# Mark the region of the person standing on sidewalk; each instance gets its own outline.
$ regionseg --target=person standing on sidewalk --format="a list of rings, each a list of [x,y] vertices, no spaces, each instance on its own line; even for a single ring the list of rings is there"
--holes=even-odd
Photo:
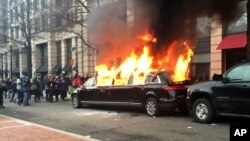
[[[81,85],[81,79],[78,74],[78,72],[79,71],[75,70],[74,69],[73,74],[72,86],[74,89],[80,87]]]
[[[37,78],[33,78],[31,84],[31,96],[33,94],[35,96],[34,99],[35,102],[40,101],[40,100],[39,85],[36,79]]]
[[[23,102],[24,106],[29,106],[30,104],[29,105],[30,94],[30,90],[31,84],[29,79],[25,74],[22,78],[21,76],[22,90],[22,91],[24,95]]]
[[[9,102],[13,102],[14,101],[15,103],[16,94],[17,96],[16,83],[16,79],[13,79],[11,82],[11,91],[10,91],[12,94]]]
[[[3,96],[5,89],[4,85],[2,84],[4,83],[3,80],[0,80],[0,108],[5,108],[5,106],[3,104]]]
[[[45,96],[47,103],[49,100],[49,93],[50,89],[49,91],[50,86],[48,85],[50,85],[49,81],[52,75],[52,73],[50,70],[49,73],[44,77],[43,81],[44,85]]]
[[[61,75],[61,78],[59,82],[59,89],[62,101],[64,102],[66,95],[67,97],[68,85],[67,80],[66,80],[64,75]]]
[[[51,75],[50,75],[48,83],[49,88],[48,99],[50,103],[53,103],[53,96],[56,90],[56,86],[55,75],[53,74]]]
[[[22,102],[23,100],[22,85],[21,80],[19,79],[18,78],[16,82],[16,86],[18,97],[18,99],[17,102],[19,106]]]

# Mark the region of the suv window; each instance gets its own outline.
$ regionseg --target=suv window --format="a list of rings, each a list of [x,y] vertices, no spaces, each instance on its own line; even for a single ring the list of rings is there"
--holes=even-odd
[[[243,82],[250,81],[250,64],[248,63],[246,64],[245,64],[238,66],[234,68],[230,71],[227,74],[228,79],[229,77],[229,82]]]

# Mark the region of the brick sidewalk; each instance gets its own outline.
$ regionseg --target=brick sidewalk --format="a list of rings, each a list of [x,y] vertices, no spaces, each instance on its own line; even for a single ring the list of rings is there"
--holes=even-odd
[[[43,126],[36,124],[23,121],[0,115],[0,141],[97,141],[97,140],[82,136],[74,134],[59,130]]]

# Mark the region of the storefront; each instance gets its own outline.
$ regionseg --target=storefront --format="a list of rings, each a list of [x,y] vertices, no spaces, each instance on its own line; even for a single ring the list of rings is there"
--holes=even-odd
[[[222,58],[223,72],[224,72],[230,68],[234,65],[239,63],[245,60],[246,60],[247,52],[247,47],[246,49],[247,41],[247,37],[246,33],[236,33],[238,34],[233,34],[225,36],[224,37],[220,43],[217,49],[220,50],[221,48],[222,52]]]

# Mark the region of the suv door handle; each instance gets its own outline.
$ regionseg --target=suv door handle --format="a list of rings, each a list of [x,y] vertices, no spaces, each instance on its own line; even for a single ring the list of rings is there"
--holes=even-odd
[[[242,88],[248,88],[248,86],[247,85],[243,85]]]

